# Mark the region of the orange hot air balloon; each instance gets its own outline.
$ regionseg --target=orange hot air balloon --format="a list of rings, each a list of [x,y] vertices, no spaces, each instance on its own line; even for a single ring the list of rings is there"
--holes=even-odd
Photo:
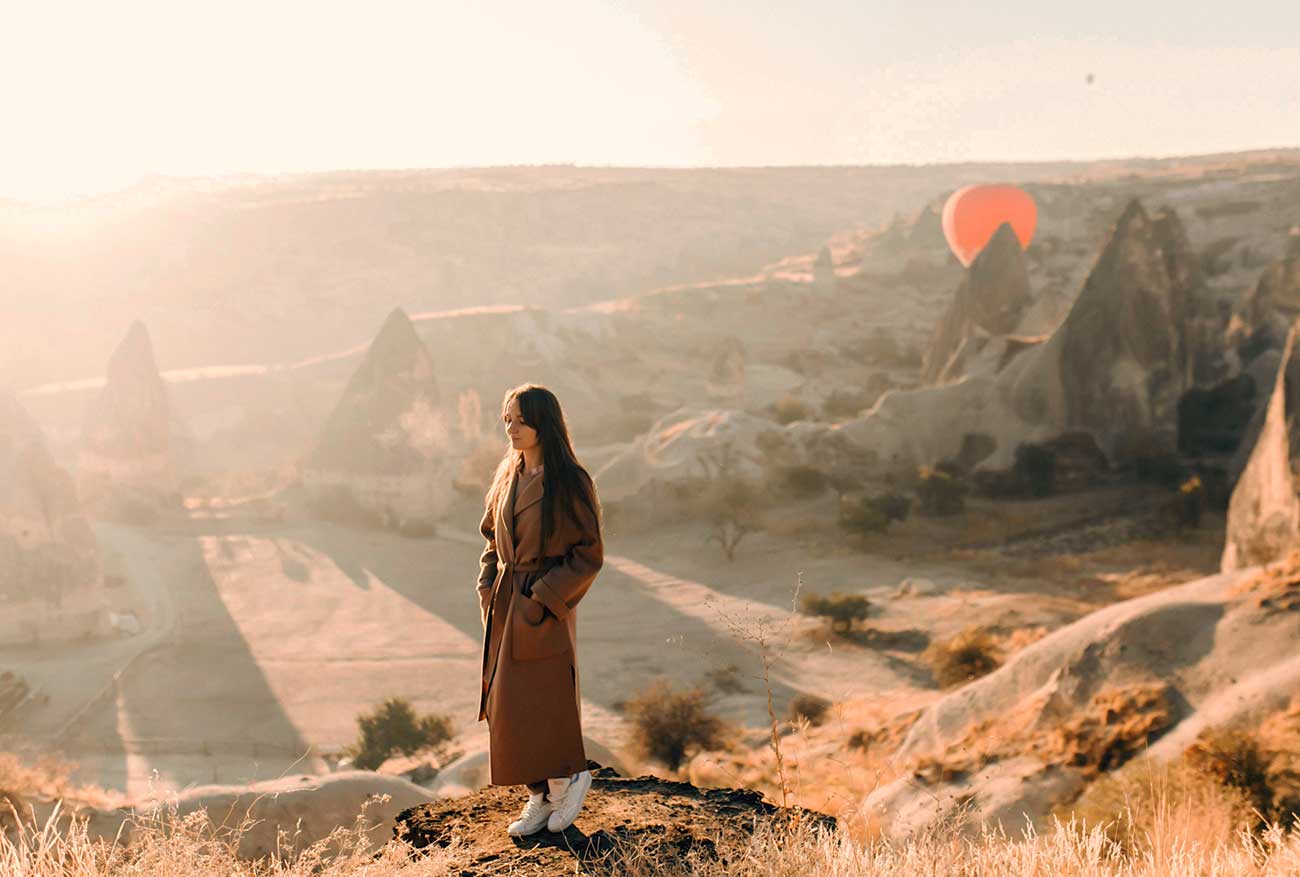
[[[958,189],[947,199],[942,212],[942,226],[945,237],[951,249],[964,266],[969,266],[976,256],[1003,223],[1010,223],[1023,249],[1029,245],[1036,227],[1037,209],[1033,198],[1023,190],[1013,185],[972,185]]]

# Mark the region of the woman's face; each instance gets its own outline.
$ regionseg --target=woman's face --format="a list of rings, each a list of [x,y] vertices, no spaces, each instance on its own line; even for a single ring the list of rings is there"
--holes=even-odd
[[[517,397],[511,399],[503,418],[507,434],[515,450],[523,450],[534,447],[539,443],[536,429],[524,423]]]

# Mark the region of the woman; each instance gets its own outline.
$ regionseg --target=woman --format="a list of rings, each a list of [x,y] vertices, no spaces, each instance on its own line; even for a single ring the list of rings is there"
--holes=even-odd
[[[592,478],[576,458],[559,403],[552,391],[535,384],[524,384],[506,392],[501,413],[510,444],[488,490],[480,531],[486,540],[477,584],[485,636],[479,720],[488,720],[490,739],[490,782],[494,785],[526,785],[530,793],[519,819],[507,826],[509,834],[520,837],[541,830],[562,831],[574,821],[591,784],[582,739],[576,651],[576,608],[604,562],[599,502]]]

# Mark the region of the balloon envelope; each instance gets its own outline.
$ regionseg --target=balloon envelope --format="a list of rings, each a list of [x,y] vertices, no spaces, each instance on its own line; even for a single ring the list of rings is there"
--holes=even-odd
[[[1037,209],[1033,198],[1020,188],[1009,185],[971,185],[957,190],[946,201],[942,214],[943,231],[951,249],[964,266],[969,266],[976,256],[1003,223],[1010,223],[1023,249],[1028,246],[1036,228]]]

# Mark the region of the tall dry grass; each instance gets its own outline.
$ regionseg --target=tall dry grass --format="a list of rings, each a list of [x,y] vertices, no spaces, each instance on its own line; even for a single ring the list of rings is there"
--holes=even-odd
[[[1058,822],[1051,833],[1014,838],[989,830],[973,840],[945,825],[905,843],[859,842],[842,831],[821,829],[806,821],[758,821],[752,834],[717,835],[716,845],[698,844],[683,858],[649,835],[643,842],[620,842],[598,859],[583,860],[579,872],[647,877],[669,875],[795,877],[914,877],[918,875],[988,877],[1279,877],[1300,873],[1300,837],[1273,826],[1260,835],[1242,831],[1231,838],[1196,836],[1196,824],[1179,824],[1177,813],[1188,813],[1178,801],[1156,799],[1145,843],[1131,847],[1113,840],[1102,825],[1087,826],[1081,821]],[[43,827],[22,827],[15,835],[0,836],[0,874],[11,877],[209,877],[213,875],[310,875],[375,877],[458,874],[473,867],[478,854],[460,842],[413,857],[411,848],[394,840],[377,850],[368,844],[362,820],[305,849],[250,862],[237,859],[238,840],[247,823],[222,834],[214,831],[200,812],[177,818],[173,810],[138,822],[130,845],[88,838],[84,826],[60,833],[53,816]],[[510,874],[509,863],[499,861],[497,873]]]

